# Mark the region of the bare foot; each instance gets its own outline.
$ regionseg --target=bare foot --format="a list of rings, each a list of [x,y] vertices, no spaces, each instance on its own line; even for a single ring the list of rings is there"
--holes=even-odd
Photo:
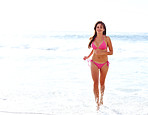
[[[97,110],[101,109],[100,108],[100,105],[97,105]]]

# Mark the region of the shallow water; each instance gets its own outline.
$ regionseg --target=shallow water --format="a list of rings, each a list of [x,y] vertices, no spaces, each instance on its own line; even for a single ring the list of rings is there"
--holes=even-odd
[[[90,35],[81,32],[77,33],[54,33],[39,35],[9,36],[11,37],[3,36],[0,39],[0,67],[1,71],[0,76],[0,114],[19,114],[23,115],[28,114],[63,115],[70,115],[74,114],[79,115],[85,114],[98,115],[98,114],[105,115],[132,115],[130,114],[144,115],[148,114],[147,110],[148,104],[148,82],[147,78],[148,72],[147,73],[148,61],[148,34],[117,34],[115,33],[110,35],[113,44],[114,52],[113,56],[109,56],[110,65],[106,80],[106,87],[104,97],[104,104],[97,112],[93,92],[93,82],[91,78],[90,70],[87,61],[83,61],[83,56],[88,54],[91,51],[87,49],[88,39]]]

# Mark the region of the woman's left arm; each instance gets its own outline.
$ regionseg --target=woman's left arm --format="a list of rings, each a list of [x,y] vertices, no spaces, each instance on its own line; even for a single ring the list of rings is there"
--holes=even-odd
[[[105,53],[107,53],[107,55],[113,55],[113,50],[112,43],[110,37],[107,36],[107,45],[109,49],[109,51]]]

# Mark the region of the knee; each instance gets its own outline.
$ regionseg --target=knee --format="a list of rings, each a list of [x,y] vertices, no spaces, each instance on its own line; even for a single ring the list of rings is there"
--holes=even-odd
[[[101,89],[105,89],[105,84],[104,83],[100,83]]]
[[[98,82],[94,82],[94,87],[98,87]]]
[[[100,85],[101,87],[105,87],[105,80],[100,80]]]

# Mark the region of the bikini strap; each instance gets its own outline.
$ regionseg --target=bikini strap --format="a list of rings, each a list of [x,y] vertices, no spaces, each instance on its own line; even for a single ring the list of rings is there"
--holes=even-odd
[[[103,39],[104,42],[104,34],[102,39]]]

